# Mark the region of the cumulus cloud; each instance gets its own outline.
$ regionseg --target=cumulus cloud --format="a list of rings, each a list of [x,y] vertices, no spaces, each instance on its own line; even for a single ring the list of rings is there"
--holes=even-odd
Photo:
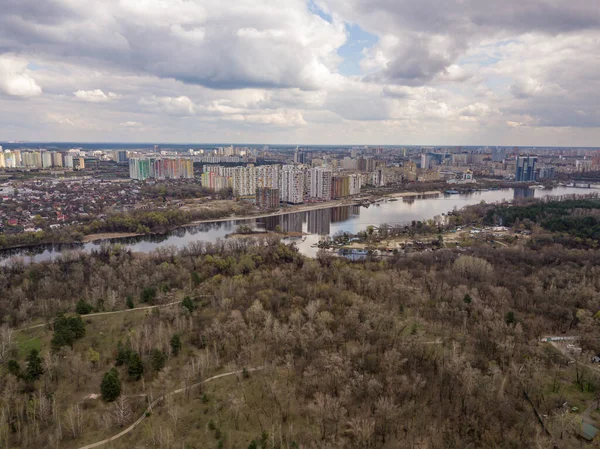
[[[108,92],[106,95],[101,89],[87,90],[79,90],[73,93],[75,97],[81,100],[93,103],[107,102],[118,98],[120,96],[112,92]]]
[[[559,136],[590,144],[600,141],[600,61],[597,56],[600,39],[600,9],[590,0],[523,0],[463,0],[455,3],[442,0],[321,0],[241,1],[230,3],[214,0],[107,0],[100,2],[3,0],[0,21],[0,131],[15,130],[12,139],[125,139],[220,141],[234,139],[241,141],[328,143],[418,143],[434,141],[441,144],[506,143],[556,143],[557,129],[563,128]],[[351,35],[357,27],[376,36],[363,43]],[[355,67],[350,75],[344,73],[344,57]],[[29,101],[11,101],[11,97],[27,97]]]
[[[110,65],[123,69],[217,88],[270,87],[292,87],[317,88],[324,77],[330,75],[336,49],[345,42],[346,36],[343,23],[336,21],[330,23],[311,13],[306,3],[299,0],[282,0],[275,5],[269,0],[241,0],[233,3],[211,0],[192,2],[177,0],[167,2],[155,0],[110,0],[92,3],[80,3],[67,0],[54,0],[55,7],[49,20],[40,27],[40,15],[32,12],[38,5],[30,0],[19,2],[10,0],[9,12],[0,15],[0,41],[6,47],[22,52],[39,48],[58,57],[74,60],[84,58],[95,64]]]
[[[238,113],[226,115],[223,117],[227,120],[255,124],[272,125],[280,127],[289,127],[306,125],[303,115],[298,111],[279,110],[265,113]]]
[[[334,11],[349,22],[360,24],[365,29],[382,37],[376,46],[368,50],[362,66],[368,69],[378,68],[371,77],[378,80],[410,85],[425,84],[438,75],[448,73],[454,63],[471,47],[486,39],[513,37],[529,33],[542,33],[553,36],[566,33],[600,29],[600,9],[595,3],[588,0],[577,0],[566,2],[559,0],[507,0],[500,2],[493,0],[466,0],[462,1],[430,0],[400,0],[391,2],[387,0],[320,0],[329,11]]]
[[[183,116],[191,116],[196,114],[197,107],[191,99],[187,96],[171,97],[159,97],[153,96],[148,98],[142,98],[139,103],[143,106],[153,110],[160,110],[170,115]]]
[[[28,63],[25,59],[8,55],[0,55],[0,91],[8,95],[18,97],[33,97],[42,94],[42,89],[38,84],[35,79],[31,77],[27,70]]]

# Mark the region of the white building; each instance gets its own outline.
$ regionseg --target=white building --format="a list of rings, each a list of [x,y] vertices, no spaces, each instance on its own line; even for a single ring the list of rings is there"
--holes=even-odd
[[[73,157],[71,154],[67,154],[65,155],[64,156],[64,166],[67,168],[73,168]]]
[[[256,170],[254,166],[250,166],[246,167],[235,167],[231,169],[232,186],[234,195],[242,197],[251,196],[255,196],[257,187],[256,180]]]
[[[331,200],[331,192],[332,172],[330,169],[322,167],[316,167],[308,170],[307,177],[309,185],[308,186],[308,195],[310,199]]]
[[[302,203],[305,184],[305,176],[303,170],[289,165],[283,165],[281,172],[281,183],[280,188],[281,200],[288,203],[297,204]]]
[[[56,167],[62,167],[63,165],[63,158],[61,153],[59,152],[54,152],[53,155],[53,166]]]
[[[353,174],[349,175],[349,195],[353,195],[360,194],[362,183],[363,176],[359,174]]]
[[[279,188],[280,169],[280,165],[267,165],[256,167],[256,188],[262,187]]]
[[[45,153],[42,153],[42,168],[48,168],[52,167],[52,157],[51,153],[47,152],[43,152]]]

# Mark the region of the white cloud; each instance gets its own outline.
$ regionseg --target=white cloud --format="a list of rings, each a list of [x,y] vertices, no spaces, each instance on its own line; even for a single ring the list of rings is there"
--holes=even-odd
[[[215,0],[108,0],[94,3],[54,0],[41,8],[38,1],[7,2],[0,17],[0,44],[6,53],[0,57],[0,140],[8,129],[16,133],[4,138],[25,139],[168,140],[334,143],[557,144],[557,136],[569,143],[595,145],[600,141],[600,61],[597,56],[600,39],[600,11],[590,1],[528,0],[469,0],[459,1],[315,0],[331,17],[330,22],[313,13],[304,0],[241,0],[230,4]],[[350,61],[362,75],[344,76],[340,48],[351,36],[345,25],[356,24],[379,38]],[[12,101],[9,97],[29,97],[28,102]]]
[[[159,97],[153,96],[148,98],[142,98],[139,103],[143,106],[155,110],[160,110],[170,115],[183,116],[191,116],[196,114],[197,107],[191,99],[187,96],[171,97]]]
[[[74,96],[81,100],[93,103],[98,103],[107,102],[119,98],[119,95],[109,91],[106,95],[101,89],[87,90],[80,90],[73,92]]]
[[[144,125],[140,122],[134,121],[127,121],[119,124],[120,126],[128,128],[138,128]]]
[[[24,58],[8,55],[0,55],[0,91],[8,95],[18,97],[34,97],[42,94],[42,89],[33,77],[29,74],[27,69],[28,61]]]

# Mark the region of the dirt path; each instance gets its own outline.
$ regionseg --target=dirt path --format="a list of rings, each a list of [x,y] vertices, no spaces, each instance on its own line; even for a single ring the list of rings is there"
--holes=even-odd
[[[133,312],[144,310],[151,310],[151,309],[168,307],[174,305],[179,304],[183,301],[180,300],[165,304],[150,306],[139,307],[131,309],[126,309],[117,311],[105,312],[93,313],[81,316],[84,318],[102,316],[122,313]],[[49,323],[41,323],[43,324],[34,325],[14,330],[17,331],[15,332],[39,328],[46,326]]]
[[[152,402],[140,417],[135,422],[125,429],[112,437],[78,448],[81,449],[90,449],[101,446],[105,444],[113,441],[131,432],[145,419],[147,415],[158,403],[164,399],[164,396]],[[202,384],[224,377],[242,373],[242,369],[237,371],[233,371],[221,374],[208,378],[201,382],[192,385],[190,388],[194,388]],[[185,387],[174,390],[170,394],[178,394],[185,391]],[[262,369],[262,366],[257,368],[250,368],[246,370],[249,372],[254,372]]]

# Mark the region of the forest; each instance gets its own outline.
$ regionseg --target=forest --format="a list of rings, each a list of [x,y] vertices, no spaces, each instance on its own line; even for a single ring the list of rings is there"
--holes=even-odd
[[[484,223],[489,224],[521,227],[531,230],[533,226],[537,226],[553,234],[555,240],[561,239],[562,244],[570,239],[572,244],[584,244],[595,248],[600,240],[600,200],[594,195],[563,199],[550,198],[543,200],[532,200],[516,205],[494,205],[489,207],[485,216]]]
[[[146,255],[132,253],[118,246],[104,245],[92,254],[67,253],[53,262],[27,265],[18,258],[0,269],[0,447],[39,448],[82,448],[120,433],[141,417],[140,422],[106,447],[215,448],[357,448],[575,448],[599,446],[580,437],[583,422],[597,422],[600,397],[600,371],[590,360],[600,352],[598,325],[600,306],[600,253],[551,243],[536,250],[524,243],[514,247],[450,249],[356,262],[322,253],[310,260],[272,236],[261,237],[194,243],[183,249],[163,248]],[[577,336],[578,353],[572,354],[540,339],[547,336]]]

